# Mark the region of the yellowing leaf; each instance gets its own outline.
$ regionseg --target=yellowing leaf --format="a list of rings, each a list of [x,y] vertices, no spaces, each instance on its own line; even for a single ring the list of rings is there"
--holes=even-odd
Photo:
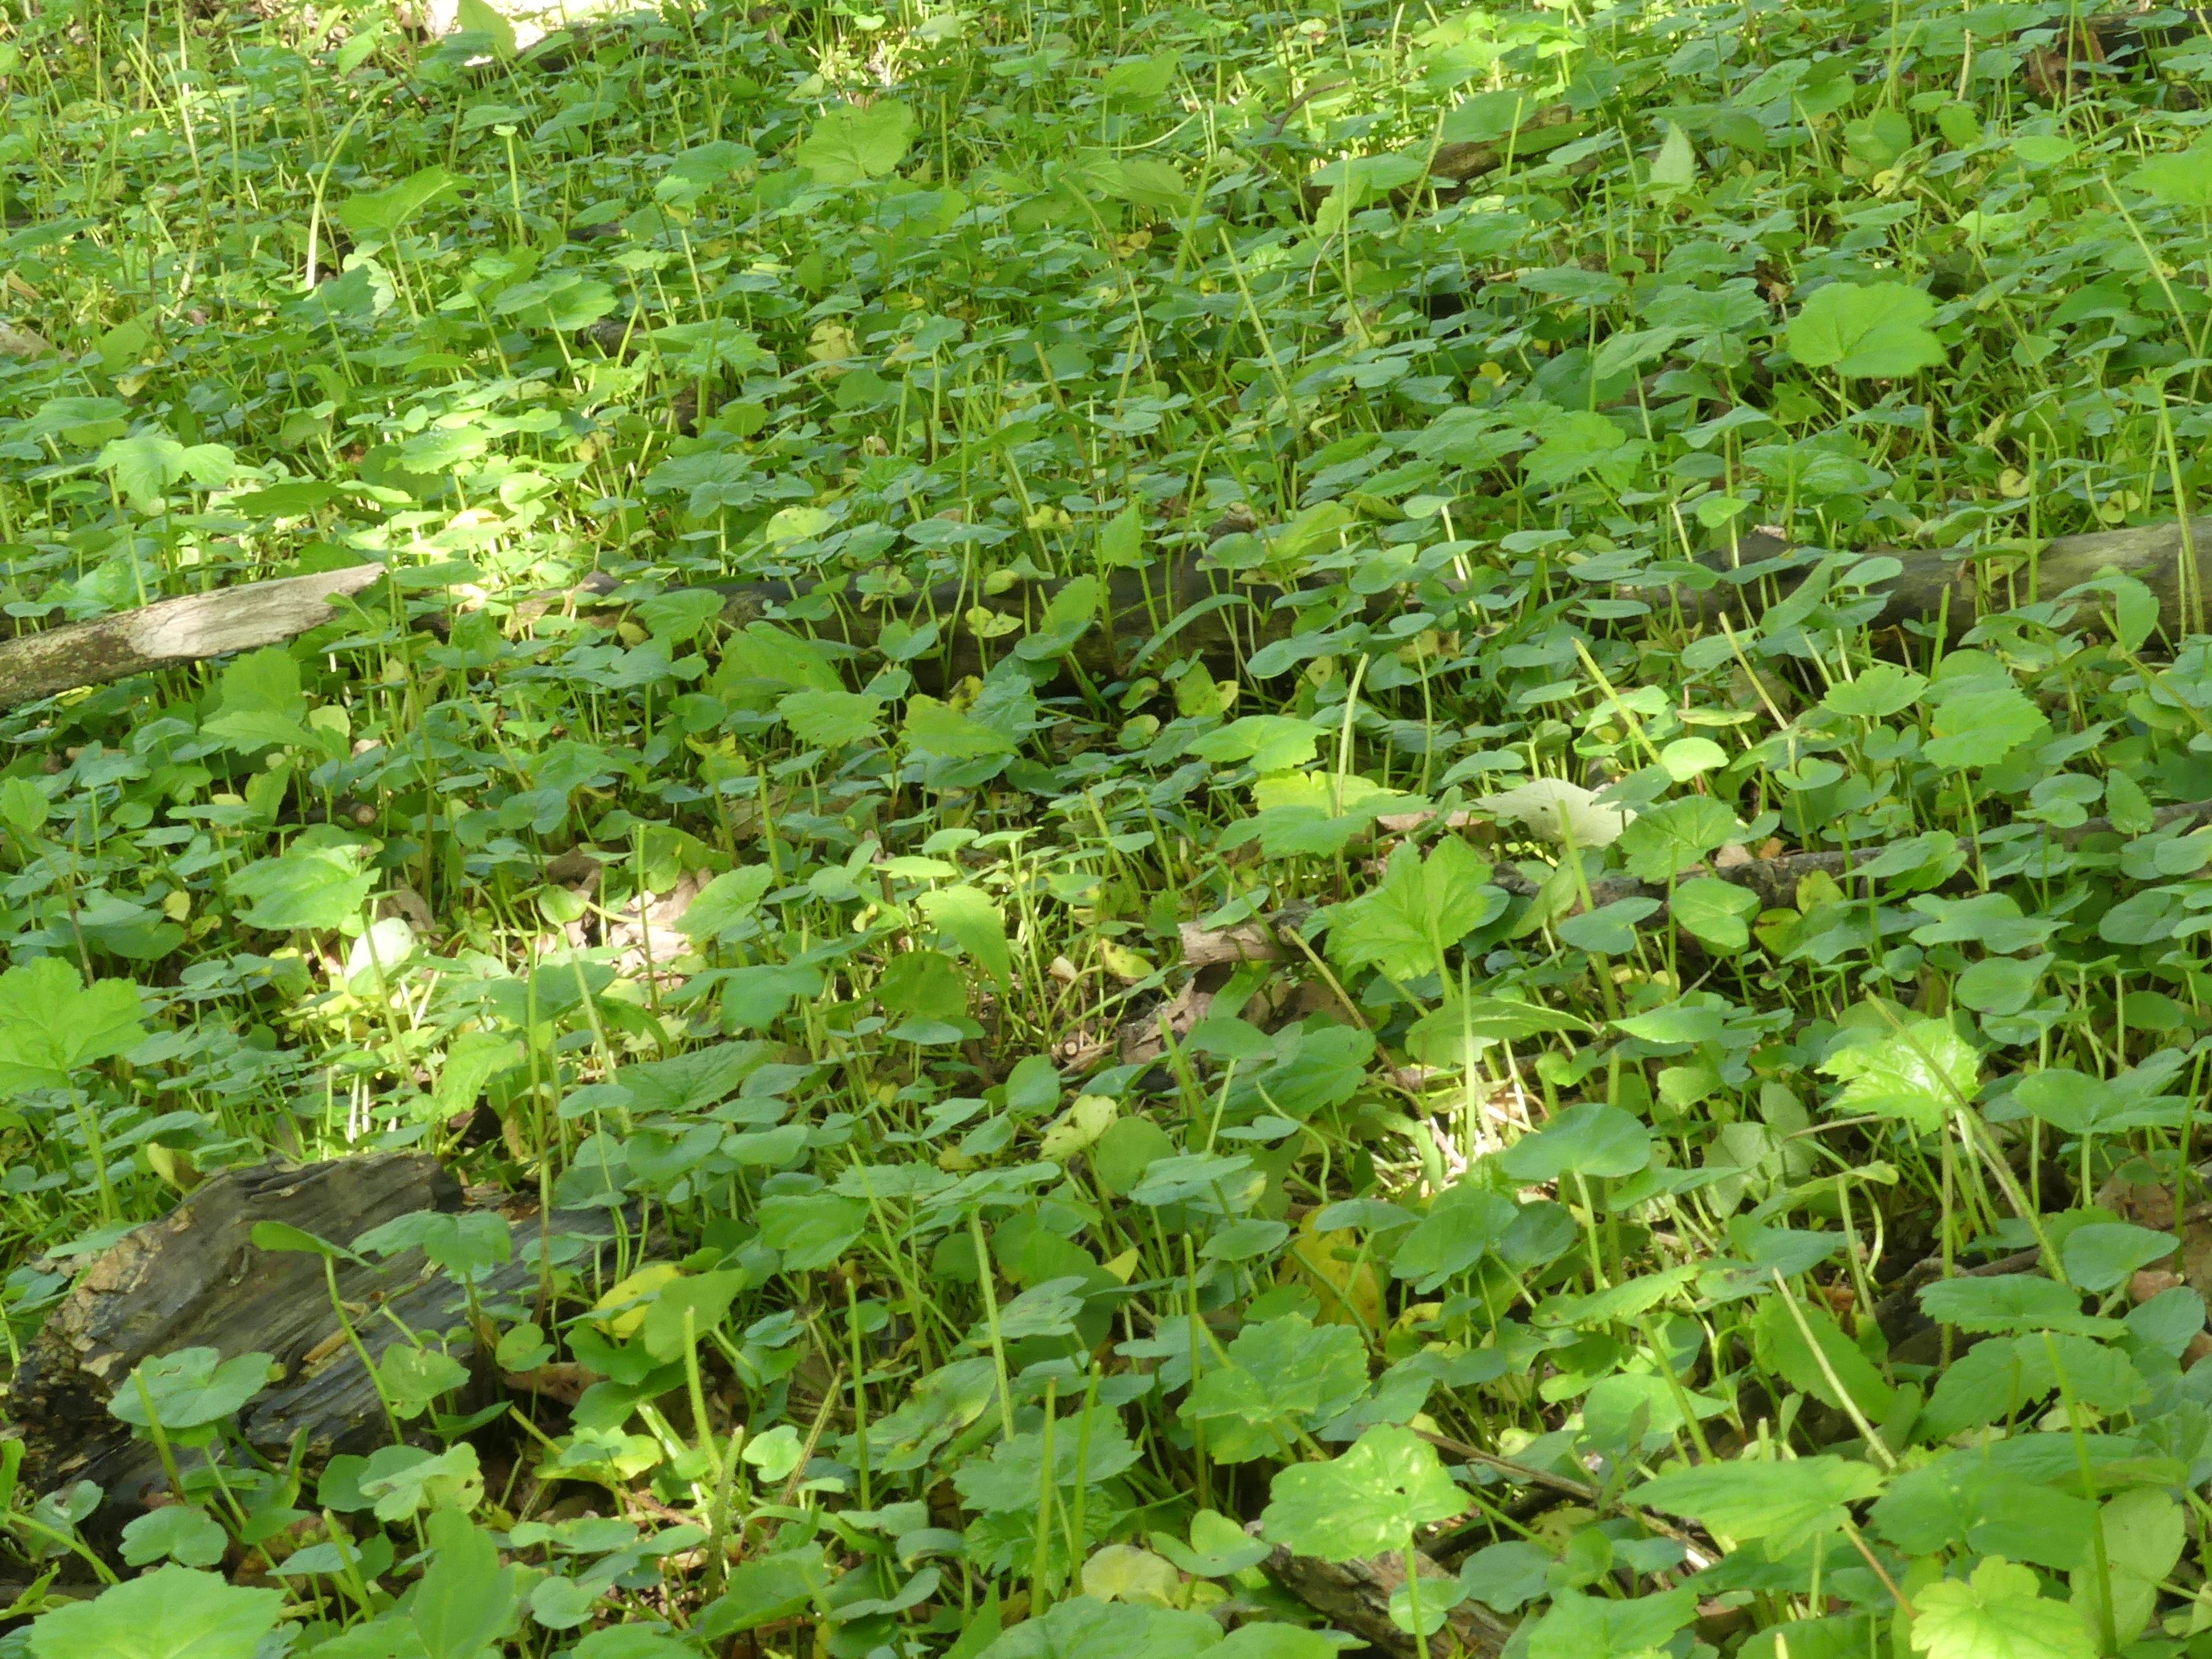
[[[624,1279],[608,1290],[593,1306],[592,1314],[612,1337],[625,1340],[642,1327],[648,1310],[646,1301],[665,1285],[683,1276],[676,1263],[653,1263]]]

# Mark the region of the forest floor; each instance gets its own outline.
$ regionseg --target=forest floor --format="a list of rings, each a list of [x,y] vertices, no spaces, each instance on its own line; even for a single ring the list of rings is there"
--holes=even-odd
[[[2053,1659],[2212,1654],[2204,1095],[2212,1030],[2212,663],[2195,507],[2212,482],[2212,28],[2198,13],[2009,0],[1532,7],[738,7],[603,15],[538,37],[477,0],[438,39],[385,6],[29,8],[0,27],[0,598],[19,635],[271,577],[378,567],[290,642],[75,690],[0,715],[0,1239],[12,1438],[0,1444],[5,1659],[1316,1659],[1346,1647],[1551,1659]]]

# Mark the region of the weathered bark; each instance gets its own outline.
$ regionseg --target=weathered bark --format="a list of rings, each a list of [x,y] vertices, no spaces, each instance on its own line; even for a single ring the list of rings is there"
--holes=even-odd
[[[163,1218],[136,1229],[99,1259],[52,1315],[26,1354],[6,1396],[6,1418],[25,1442],[24,1481],[40,1492],[90,1479],[103,1488],[106,1501],[91,1529],[102,1537],[131,1516],[164,1477],[154,1447],[109,1413],[106,1405],[141,1360],[191,1347],[212,1347],[226,1357],[269,1352],[284,1375],[242,1411],[238,1425],[248,1444],[281,1462],[302,1438],[311,1467],[341,1451],[363,1451],[391,1437],[373,1381],[338,1326],[319,1255],[261,1249],[251,1242],[255,1224],[282,1222],[343,1247],[371,1228],[413,1212],[461,1210],[462,1188],[432,1158],[410,1154],[364,1154],[302,1166],[277,1163],[214,1175]],[[475,1350],[463,1289],[410,1251],[382,1263],[338,1261],[337,1290],[372,1358],[404,1337],[400,1324],[429,1339],[453,1333],[447,1352],[466,1364]],[[607,1226],[603,1211],[514,1221],[511,1260],[477,1285],[479,1304],[509,1300],[538,1285],[539,1267],[523,1260],[524,1248],[544,1232],[592,1234]]]
[[[1398,1553],[1340,1564],[1296,1554],[1279,1545],[1261,1567],[1277,1585],[1325,1617],[1330,1624],[1396,1659],[1415,1659],[1416,1638],[1394,1624],[1389,1613],[1391,1595],[1406,1583],[1405,1558]],[[1447,1615],[1447,1626],[1429,1638],[1428,1651],[1436,1659],[1457,1651],[1489,1659],[1502,1653],[1512,1631],[1478,1602],[1463,1599]],[[1436,1582],[1440,1593],[1454,1577],[1425,1553],[1414,1553],[1422,1583]]]
[[[2206,599],[2206,581],[2212,577],[2212,518],[2197,518],[2185,531],[2179,521],[2059,538],[2045,543],[2032,560],[2025,554],[2012,556],[2011,577],[1990,584],[1998,609],[2053,598],[2110,571],[2140,580],[2157,596],[2162,623],[2170,630],[2212,627],[2212,599]],[[1886,604],[1874,626],[1886,629],[1948,614],[1962,633],[1975,619],[1981,582],[1966,549],[1933,550],[1880,548],[1863,556],[1895,557],[1904,568],[1886,586]],[[1725,580],[1701,592],[1675,592],[1685,615],[1710,623],[1759,611],[1759,582],[1738,585]],[[1744,538],[1735,553],[1708,554],[1699,562],[1719,572],[1760,562],[1790,550],[1782,540],[1762,532]],[[1791,572],[1776,580],[1784,592],[1795,589],[1805,573]],[[2193,569],[2194,583],[2185,592],[2185,578]]]
[[[131,611],[20,635],[0,644],[0,708],[9,708],[80,687],[103,684],[144,672],[284,641],[333,619],[331,600],[362,592],[385,575],[384,566],[367,564],[338,570],[264,581],[158,602]]]

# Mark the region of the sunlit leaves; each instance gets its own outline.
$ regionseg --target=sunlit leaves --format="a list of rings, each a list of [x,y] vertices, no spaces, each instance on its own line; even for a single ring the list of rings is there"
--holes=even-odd
[[[1946,1579],[1923,1589],[1917,1599],[1911,1629],[1911,1647],[1932,1659],[2090,1659],[2100,1650],[2087,1626],[2069,1607],[2041,1595],[2033,1571],[1993,1555],[1982,1560],[1967,1580]]]
[[[40,1616],[31,1627],[28,1642],[32,1659],[252,1659],[263,1638],[276,1625],[285,1601],[282,1591],[228,1585],[218,1575],[172,1564],[101,1592],[97,1597],[65,1605]]]
[[[1692,794],[1656,805],[1636,818],[1621,835],[1619,848],[1630,872],[1645,880],[1662,884],[1702,861],[1741,833],[1733,811],[1707,794]]]
[[[443,167],[431,165],[384,189],[362,193],[337,204],[332,210],[333,217],[358,236],[393,235],[432,202],[458,187],[462,180]]]
[[[1339,961],[1352,965],[1374,964],[1393,977],[1406,978],[1445,969],[1443,952],[1487,917],[1491,908],[1486,889],[1491,869],[1464,841],[1449,836],[1438,842],[1425,859],[1408,843],[1394,854],[1381,884],[1366,895],[1340,906],[1333,913],[1329,951]]]
[[[95,1062],[129,1053],[145,1039],[138,987],[128,980],[102,979],[86,985],[76,967],[58,957],[43,957],[0,974],[0,1095],[33,1088],[64,1088]]]
[[[1457,1515],[1468,1501],[1442,1466],[1434,1449],[1407,1429],[1382,1425],[1366,1431],[1352,1447],[1330,1462],[1295,1463],[1275,1474],[1262,1522],[1264,1535],[1298,1553],[1333,1561],[1345,1561],[1407,1548],[1415,1528]]]
[[[1924,325],[1935,316],[1936,302],[1923,289],[1903,283],[1886,282],[1860,284],[1836,281],[1814,291],[1789,326],[1785,337],[1796,360],[1815,368],[1832,368],[1844,378],[1899,378],[1944,362],[1946,352],[1940,340]]]
[[[1845,1082],[1831,1107],[1838,1114],[1868,1113],[1899,1119],[1923,1133],[1939,1128],[1948,1115],[1971,1101],[1978,1088],[1979,1057],[1948,1022],[1919,1018],[1904,1024],[1892,1033],[1836,1050],[1822,1063],[1820,1070]]]
[[[287,852],[246,865],[229,877],[228,890],[233,897],[243,901],[240,919],[252,926],[275,931],[333,928],[357,918],[378,878],[375,870],[362,870],[362,849],[350,845],[295,846]]]
[[[817,184],[832,186],[854,185],[890,175],[903,160],[916,130],[915,116],[907,105],[887,98],[864,106],[843,106],[823,112],[797,150],[797,160]]]

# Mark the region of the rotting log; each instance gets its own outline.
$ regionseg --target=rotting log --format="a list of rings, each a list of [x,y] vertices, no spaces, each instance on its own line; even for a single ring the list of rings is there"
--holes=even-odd
[[[333,619],[332,600],[361,592],[386,575],[384,566],[367,564],[331,571],[258,582],[165,600],[115,615],[23,634],[0,644],[0,708],[11,708],[68,690],[119,679],[133,674],[283,642]]]
[[[2205,582],[2212,577],[2212,518],[2197,518],[2185,527],[2179,521],[2058,538],[2044,543],[2031,555],[2025,546],[2002,550],[2008,574],[1996,579],[1978,569],[1972,547],[1934,550],[1877,547],[1860,556],[1895,558],[1903,568],[1882,587],[1887,600],[1873,627],[1892,629],[1948,615],[1962,632],[1973,623],[1982,594],[1994,588],[2001,608],[2055,598],[2110,572],[2142,582],[2158,599],[2161,620],[2171,629],[2212,625],[2212,600],[2207,600]],[[1733,569],[1763,562],[1793,550],[1780,538],[1763,532],[1744,537],[1734,550],[1705,555],[1698,562],[1723,575],[1723,582],[1698,592],[1674,590],[1685,616],[1708,623],[1754,613],[1753,581],[1740,586],[1725,580]],[[1796,586],[1806,573],[1792,570],[1775,579],[1785,593]]]
[[[342,1451],[365,1451],[391,1437],[375,1384],[337,1322],[319,1255],[262,1249],[251,1240],[256,1224],[280,1222],[343,1248],[368,1230],[411,1212],[462,1211],[463,1188],[434,1158],[418,1154],[368,1153],[303,1165],[281,1162],[216,1173],[164,1217],[133,1230],[92,1264],[30,1345],[5,1396],[6,1419],[25,1443],[24,1483],[40,1493],[88,1480],[102,1487],[104,1504],[88,1527],[104,1541],[166,1479],[154,1446],[110,1414],[107,1404],[141,1360],[192,1347],[212,1347],[227,1358],[253,1352],[270,1354],[282,1376],[240,1413],[237,1426],[248,1445],[280,1463],[300,1446],[310,1468]],[[465,1364],[476,1356],[465,1290],[410,1249],[378,1264],[341,1256],[335,1261],[337,1297],[350,1308],[380,1310],[353,1321],[361,1345],[374,1360],[410,1330],[433,1339],[451,1333],[446,1351]],[[533,1295],[543,1269],[525,1248],[542,1237],[611,1233],[604,1211],[511,1220],[511,1257],[475,1285],[479,1307]]]
[[[1395,1659],[1414,1659],[1419,1650],[1413,1634],[1399,1628],[1390,1617],[1391,1596],[1406,1583],[1405,1558],[1401,1552],[1340,1563],[1296,1554],[1279,1545],[1261,1564],[1263,1572],[1281,1589],[1322,1615],[1332,1625]],[[1430,1638],[1426,1649],[1433,1659],[1457,1653],[1492,1659],[1502,1653],[1513,1632],[1477,1601],[1465,1598],[1450,1608],[1444,1626]],[[1436,1583],[1440,1599],[1456,1578],[1425,1553],[1416,1550],[1415,1559],[1422,1583]]]
[[[332,620],[331,600],[365,591],[384,575],[385,567],[374,564],[218,590],[0,641],[0,708],[156,669],[283,641]],[[1100,622],[1073,643],[1066,659],[1091,680],[1102,683],[1194,652],[1223,672],[1235,672],[1243,653],[1290,633],[1293,617],[1274,602],[1299,584],[1217,567],[1198,550],[1184,550],[1141,567],[1113,571],[1101,597]],[[817,636],[873,651],[888,625],[939,627],[934,653],[910,665],[921,684],[939,686],[984,671],[1015,648],[1020,635],[977,628],[976,615],[1031,622],[1066,585],[1056,580],[1020,583],[990,596],[954,580],[880,605],[842,605],[809,626]],[[2061,538],[2045,544],[2033,560],[2038,593],[2051,597],[2112,570],[2143,582],[2158,599],[2163,620],[2178,629],[2212,577],[2212,519],[2196,519],[2185,535],[2179,522]],[[1984,580],[1958,550],[1870,549],[1900,563],[1875,626],[1885,629],[1948,614],[1963,631],[1975,616]],[[1707,623],[1756,613],[1764,581],[1729,582],[1729,573],[1790,551],[1778,538],[1754,533],[1730,553],[1708,554],[1700,561],[1724,578],[1709,589],[1670,591],[1684,616]],[[768,619],[817,592],[811,582],[770,580],[708,584],[723,597],[722,620],[733,627]],[[531,595],[516,608],[534,616],[560,605],[605,605],[619,589],[610,579],[595,577],[564,595]],[[1772,586],[1786,595],[1804,578],[1797,569],[1772,574]],[[2019,565],[2011,584],[2026,589],[2027,556],[2007,553]],[[1395,601],[1385,593],[1370,601],[1370,614],[1380,617]],[[1249,526],[1226,520],[1213,527],[1213,538]],[[2195,569],[2194,593],[2185,592],[2184,565]],[[2212,601],[2199,607],[2212,623]]]

